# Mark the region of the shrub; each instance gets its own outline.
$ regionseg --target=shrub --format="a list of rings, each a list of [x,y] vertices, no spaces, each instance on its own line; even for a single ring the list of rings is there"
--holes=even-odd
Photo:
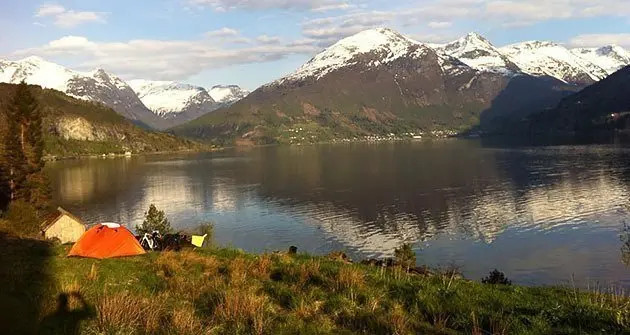
[[[394,253],[395,257],[398,264],[408,269],[414,266],[416,262],[416,257],[415,253],[412,248],[412,244],[406,243],[399,248],[395,248]]]
[[[487,284],[488,284],[511,285],[511,281],[501,272],[496,269],[495,269],[486,277],[482,278],[482,283]]]
[[[141,226],[136,226],[136,231],[140,234],[149,233],[155,230],[159,231],[161,234],[165,234],[172,233],[172,228],[164,212],[165,211],[158,210],[154,204],[151,204],[147,212],[145,212],[145,219]]]
[[[197,230],[198,234],[202,236],[207,234],[207,235],[204,241],[204,246],[207,246],[212,245],[214,237],[214,226],[215,226],[213,222],[207,222],[202,224],[197,228]]]
[[[29,203],[21,200],[17,200],[10,203],[10,204],[5,214],[5,220],[3,220],[1,229],[5,230],[16,235],[34,237],[38,236],[40,233],[41,220],[37,215],[36,209]]]

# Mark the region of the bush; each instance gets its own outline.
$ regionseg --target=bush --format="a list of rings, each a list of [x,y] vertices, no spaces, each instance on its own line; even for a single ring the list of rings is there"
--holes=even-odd
[[[416,257],[415,253],[412,248],[412,244],[406,243],[399,248],[395,248],[394,253],[395,257],[398,264],[408,269],[415,266],[416,261]]]
[[[482,278],[482,283],[487,284],[509,285],[511,285],[511,281],[506,277],[504,273],[501,272],[496,269],[495,269],[486,277]]]
[[[163,234],[167,234],[172,233],[172,228],[164,212],[165,211],[158,210],[154,204],[151,204],[147,212],[145,212],[145,219],[141,226],[136,226],[136,232],[140,234],[149,233],[156,230]]]
[[[42,222],[38,216],[35,208],[30,204],[21,200],[10,202],[7,210],[4,215],[4,219],[0,224],[0,228],[10,233],[20,236],[34,237],[39,236]]]
[[[207,236],[205,240],[204,245],[211,245],[214,238],[214,223],[212,222],[208,222],[202,224],[197,228],[198,234],[202,236],[206,234],[207,234]]]

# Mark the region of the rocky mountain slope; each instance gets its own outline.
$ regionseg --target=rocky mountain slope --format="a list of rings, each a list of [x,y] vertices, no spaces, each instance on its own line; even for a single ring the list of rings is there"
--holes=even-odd
[[[531,41],[522,43],[515,44],[500,48],[500,51],[506,55],[516,63],[522,71],[528,74],[536,76],[548,76],[556,78],[569,83],[581,85],[588,85],[604,78],[608,75],[604,70],[595,64],[585,59],[579,57],[566,48],[558,44],[550,42]]]
[[[216,85],[211,88],[208,92],[213,99],[217,102],[222,104],[227,105],[231,104],[246,97],[250,92],[242,88],[237,85]]]
[[[158,129],[163,129],[177,125],[193,119],[224,105],[232,103],[245,96],[248,92],[235,85],[229,86],[217,86],[213,93],[219,98],[218,104],[204,88],[181,83],[138,80],[128,83],[102,69],[97,69],[91,72],[85,72],[75,71],[37,57],[28,57],[17,61],[10,61],[0,60],[0,82],[16,84],[23,80],[30,84],[57,90],[79,99],[101,103],[113,109],[125,117],[139,124]]]
[[[175,124],[181,124],[194,119],[218,108],[222,105],[217,103],[204,88],[187,84],[170,81],[162,81],[130,80],[129,84],[137,94],[140,99],[148,108],[159,116]]]
[[[571,50],[576,56],[589,61],[603,69],[609,75],[610,75],[625,66],[630,65],[630,52],[617,45],[610,45],[598,48],[579,48]]]
[[[186,140],[180,139],[168,134],[150,131],[140,128],[110,108],[81,99],[77,99],[56,90],[44,89],[38,86],[31,86],[31,90],[38,102],[44,117],[45,150],[47,154],[67,156],[72,155],[122,153],[129,151],[133,153],[163,151],[175,151],[202,148],[199,144]],[[0,133],[4,131],[6,123],[5,114],[14,93],[16,85],[0,83]]]
[[[482,71],[489,71],[509,75],[521,73],[539,77],[548,76],[572,85],[583,86],[591,84],[602,79],[618,70],[622,67],[630,64],[630,53],[618,46],[613,45],[590,49],[569,49],[557,43],[542,41],[531,41],[513,44],[499,48],[494,47],[487,39],[476,33],[471,33],[451,43],[440,45],[433,45],[437,50],[456,58],[476,69]]]
[[[471,33],[461,38],[444,45],[437,45],[436,50],[449,55],[458,59],[467,65],[475,69],[482,71],[488,71],[506,75],[514,75],[522,71],[512,60],[496,48],[486,39],[482,36],[476,33]]]
[[[29,57],[18,61],[0,61],[0,82],[16,84],[23,80],[30,84],[57,90],[79,99],[98,102],[110,107],[130,120],[156,128],[164,128],[170,125],[150,111],[142,102],[130,86],[118,77],[109,74],[101,68],[91,72],[83,72],[75,71],[37,57]]]
[[[553,109],[532,115],[529,119],[529,131],[537,133],[558,134],[585,134],[602,131],[630,129],[630,80],[630,66],[626,66],[608,77],[564,99]]]
[[[506,76],[503,71],[480,71],[457,59],[427,45],[412,40],[390,29],[379,28],[367,30],[342,40],[323,51],[290,75],[263,86],[229,108],[225,108],[173,129],[176,134],[210,139],[246,141],[257,143],[318,141],[359,136],[416,133],[454,133],[468,129],[478,123],[484,111],[492,109],[494,100],[501,94],[506,102],[519,96],[528,101],[535,101],[542,97],[535,95],[542,90],[546,99],[555,94],[554,103],[566,94],[562,81],[548,78],[539,80],[526,74]],[[506,104],[504,113],[516,112],[519,106]],[[533,85],[545,89],[529,90]]]

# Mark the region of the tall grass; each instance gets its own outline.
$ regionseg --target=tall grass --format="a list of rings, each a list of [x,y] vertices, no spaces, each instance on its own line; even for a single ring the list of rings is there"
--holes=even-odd
[[[112,294],[105,294],[99,297],[96,304],[97,310],[97,327],[99,331],[107,333],[132,333],[136,330],[141,330],[146,333],[155,333],[159,331],[161,327],[162,317],[164,314],[164,307],[160,304],[153,303],[153,299],[137,296],[126,291]]]
[[[215,311],[214,316],[219,323],[226,323],[238,330],[248,328],[252,330],[256,334],[263,334],[268,318],[268,310],[267,312],[268,299],[266,296],[257,294],[252,288],[248,290],[229,290],[225,291],[220,294],[218,303],[215,307]]]
[[[99,261],[63,257],[67,251],[59,252],[52,267],[56,282],[50,290],[51,299],[63,292],[80,292],[96,309],[96,318],[83,321],[81,329],[94,334],[404,334],[548,334],[593,333],[622,334],[627,331],[630,320],[630,299],[620,290],[593,288],[590,292],[570,287],[552,287],[538,288],[498,285],[487,285],[459,278],[456,271],[432,271],[433,275],[413,275],[401,267],[385,268],[346,263],[326,258],[303,255],[268,254],[256,256],[231,250],[213,249],[155,253],[139,257]],[[46,309],[46,315],[55,311],[52,306]]]

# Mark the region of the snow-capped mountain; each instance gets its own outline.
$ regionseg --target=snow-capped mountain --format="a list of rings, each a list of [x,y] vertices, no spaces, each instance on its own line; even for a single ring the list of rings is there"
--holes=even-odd
[[[387,63],[397,59],[408,53],[411,48],[417,48],[420,44],[388,28],[378,28],[366,30],[352,36],[343,39],[329,47],[314,57],[291,74],[279,80],[279,82],[300,80],[311,77],[318,79],[329,73],[341,68],[353,65],[359,63],[358,55],[372,53],[377,53],[381,54],[377,61],[370,65],[378,66],[382,63]]]
[[[515,64],[505,55],[492,45],[488,40],[477,33],[469,33],[469,34],[457,40],[444,45],[434,45],[437,50],[456,58],[471,67],[478,70],[498,73],[508,75],[512,75],[521,72],[520,68]]]
[[[378,54],[371,67],[389,63],[401,57],[410,55],[410,50],[432,49],[442,60],[454,59],[478,71],[495,73],[508,76],[526,74],[537,77],[548,76],[570,84],[581,86],[591,84],[604,78],[623,66],[630,64],[630,54],[621,47],[612,46],[595,49],[578,49],[570,50],[557,43],[540,41],[529,41],[498,48],[478,33],[470,33],[452,42],[445,44],[424,43],[413,40],[393,30],[386,28],[376,28],[367,30],[341,40],[318,54],[291,74],[270,84],[304,80],[308,78],[318,80],[330,72],[359,63],[362,59],[359,55]]]
[[[171,81],[132,80],[128,82],[141,100],[149,109],[161,117],[165,119],[171,120],[178,124],[186,122],[218,108],[221,105],[215,101],[203,87]]]
[[[317,140],[319,135],[328,138],[338,136],[364,136],[369,134],[398,133],[402,131],[449,131],[453,134],[458,129],[470,128],[472,121],[481,119],[481,114],[500,107],[500,111],[492,115],[500,117],[513,113],[520,113],[525,101],[529,110],[553,106],[565,93],[554,88],[563,86],[561,81],[547,78],[538,78],[527,75],[507,76],[504,71],[481,71],[426,44],[420,43],[387,28],[375,28],[344,38],[315,56],[291,74],[261,87],[236,104],[201,117],[194,122],[177,128],[175,132],[183,135],[224,140],[228,138],[257,143],[267,143]],[[293,130],[299,123],[312,125],[309,133]],[[278,132],[278,125],[284,126],[283,131]]]
[[[217,102],[225,105],[229,105],[238,101],[246,97],[250,92],[242,88],[237,85],[216,85],[211,88],[208,92],[213,99]]]
[[[623,67],[630,64],[630,53],[621,47],[616,45],[610,45],[598,48],[583,48],[571,49],[572,53],[592,63],[597,65],[604,70],[609,75],[617,71]]]
[[[28,57],[17,61],[0,61],[0,82],[17,83],[23,80],[30,84],[38,85],[47,88],[58,90],[79,99],[98,102],[110,107],[120,114],[131,120],[135,120],[153,127],[160,128],[167,126],[162,120],[146,108],[131,87],[119,78],[109,74],[102,69],[98,69],[91,72],[83,72],[75,71],[54,63],[50,62],[38,57]]]
[[[506,46],[498,49],[519,66],[523,72],[536,76],[548,76],[556,78],[568,83],[584,85],[591,84],[604,78],[609,74],[606,71],[597,65],[583,58],[577,56],[568,49],[561,45],[553,42],[530,41],[519,43]]]

